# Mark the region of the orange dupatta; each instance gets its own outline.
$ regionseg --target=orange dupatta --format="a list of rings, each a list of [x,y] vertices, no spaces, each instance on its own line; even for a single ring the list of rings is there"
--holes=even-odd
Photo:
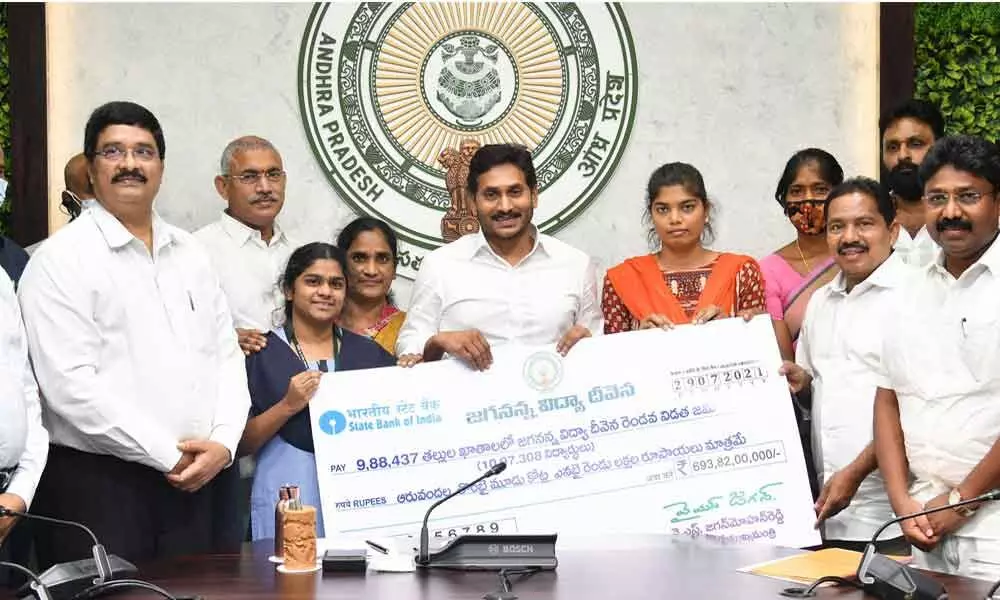
[[[634,318],[641,321],[651,314],[662,314],[676,324],[690,323],[691,319],[666,284],[663,274],[654,255],[644,255],[627,259],[622,263],[608,271],[607,275],[617,293]],[[712,269],[705,286],[700,295],[694,314],[709,305],[718,305],[726,317],[735,314],[736,294],[736,280],[739,269],[752,257],[731,253],[721,253]]]

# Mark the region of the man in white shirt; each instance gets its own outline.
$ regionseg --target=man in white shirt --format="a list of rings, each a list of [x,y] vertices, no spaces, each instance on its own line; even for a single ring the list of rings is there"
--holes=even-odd
[[[481,232],[463,237],[430,253],[425,259],[415,281],[406,320],[395,346],[402,366],[409,366],[421,359],[431,361],[453,355],[477,370],[486,370],[492,362],[491,346],[504,343],[555,344],[558,352],[565,354],[578,340],[603,331],[594,265],[586,254],[550,236],[540,233],[531,221],[538,199],[537,179],[529,151],[523,147],[505,144],[482,146],[471,160],[467,188],[474,201]]]
[[[224,150],[220,162],[220,173],[215,179],[216,190],[227,203],[227,207],[218,220],[195,232],[195,237],[206,246],[218,273],[232,312],[240,346],[248,353],[260,350],[265,343],[266,335],[275,325],[274,317],[280,313],[284,300],[278,285],[278,280],[290,255],[297,246],[275,220],[284,205],[286,177],[280,154],[268,140],[254,136],[244,136],[229,143]]]
[[[813,450],[823,487],[815,507],[818,527],[822,527],[825,546],[861,551],[881,524],[894,516],[877,467],[872,439],[872,410],[883,343],[883,323],[906,297],[906,287],[915,272],[891,249],[899,230],[893,203],[884,187],[874,180],[860,177],[843,182],[830,192],[827,202],[827,240],[840,271],[835,279],[815,292],[808,304],[796,351],[796,363],[786,362],[783,369],[795,394],[811,388],[813,403]],[[897,525],[893,527],[878,545],[879,552],[897,554],[908,550]]]
[[[0,269],[0,506],[23,513],[30,507],[45,464],[48,450],[48,434],[42,424],[38,391],[28,358],[28,353],[20,311],[12,280]],[[16,522],[15,517],[0,517],[0,560],[8,559],[15,534],[8,539]],[[10,580],[9,573],[0,572],[0,583]],[[25,557],[18,556],[15,561],[25,563]]]
[[[298,247],[280,226],[276,219],[284,204],[287,177],[279,151],[268,140],[254,136],[243,136],[232,141],[224,148],[220,161],[220,173],[214,180],[216,190],[227,204],[219,219],[195,232],[194,237],[204,245],[213,262],[232,313],[238,341],[245,354],[261,350],[266,343],[266,335],[275,325],[275,316],[280,315],[285,302],[278,281],[292,252]],[[222,477],[239,477],[243,482],[233,484],[240,492],[230,499],[219,498],[216,510],[222,513],[236,511],[240,517],[232,534],[241,539],[249,524],[250,496],[254,467],[253,457],[248,456],[238,459],[238,471],[224,473]]]
[[[907,298],[887,320],[881,375],[875,401],[875,445],[878,462],[895,514],[904,515],[974,497],[1000,487],[1000,369],[1000,244],[996,243],[1000,213],[1000,147],[973,136],[953,136],[937,141],[921,165],[928,230],[942,249],[936,261],[925,268],[907,291]],[[946,510],[902,522],[903,535],[920,551],[914,552],[918,565],[929,569],[991,580],[1000,579],[1000,505],[994,503]]]
[[[897,219],[901,226],[895,249],[903,260],[913,266],[922,267],[932,262],[937,255],[938,247],[924,226],[924,206],[921,199],[922,187],[918,173],[919,165],[935,141],[944,136],[944,119],[938,108],[931,102],[917,99],[910,99],[887,111],[880,119],[880,128],[883,168],[883,184],[887,186],[896,203]]]
[[[39,486],[34,509],[40,513],[89,525],[110,551],[134,561],[213,551],[212,504],[217,487],[213,478],[233,460],[250,407],[243,356],[238,347],[226,299],[206,253],[190,234],[164,222],[151,208],[163,177],[165,145],[159,122],[147,109],[130,102],[110,102],[92,112],[85,129],[85,152],[98,204],[52,236],[33,256],[18,292],[32,361],[44,400],[43,408],[52,443],[47,467]],[[35,528],[40,566],[87,557],[91,541],[51,529]]]

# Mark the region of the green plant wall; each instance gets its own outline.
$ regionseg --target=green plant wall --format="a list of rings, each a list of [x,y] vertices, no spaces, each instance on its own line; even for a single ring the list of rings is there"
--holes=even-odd
[[[915,19],[916,65],[915,96],[937,103],[945,117],[947,133],[980,135],[994,141],[1000,141],[1000,57],[997,50],[1000,45],[1000,3],[959,3],[953,4],[917,3]]]
[[[8,174],[13,157],[10,152],[11,128],[11,121],[9,99],[9,85],[10,79],[8,49],[7,3],[0,3],[0,140],[6,157]],[[7,199],[0,208],[0,234],[7,233],[11,205],[10,198],[12,190],[8,187]]]

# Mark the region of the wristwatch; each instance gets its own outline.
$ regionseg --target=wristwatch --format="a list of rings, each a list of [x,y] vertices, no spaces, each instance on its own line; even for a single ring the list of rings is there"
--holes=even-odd
[[[975,514],[977,509],[970,506],[972,505],[968,505],[964,506],[960,506],[952,508],[962,516],[967,518],[971,517]],[[960,492],[957,488],[953,488],[949,494],[948,499],[948,504],[954,504],[962,501],[963,499]]]

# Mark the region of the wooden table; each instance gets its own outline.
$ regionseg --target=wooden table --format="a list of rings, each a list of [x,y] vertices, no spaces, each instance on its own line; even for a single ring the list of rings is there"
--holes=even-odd
[[[514,584],[514,591],[521,600],[589,600],[712,599],[781,600],[780,591],[792,584],[738,572],[740,567],[793,554],[798,550],[757,547],[723,547],[660,536],[631,536],[600,542],[611,547],[602,551],[580,548],[560,549],[558,571],[535,574]],[[141,567],[141,579],[160,585],[176,596],[196,595],[208,600],[265,599],[296,600],[326,599],[447,600],[476,600],[500,587],[496,573],[440,571],[411,573],[395,573],[282,575],[266,559],[272,546],[269,542],[259,542],[241,554],[183,558]],[[982,600],[990,582],[940,575],[939,579],[946,587],[952,600]],[[858,590],[829,588],[821,591],[820,598],[866,598]],[[122,594],[115,598],[154,597],[144,593]]]

